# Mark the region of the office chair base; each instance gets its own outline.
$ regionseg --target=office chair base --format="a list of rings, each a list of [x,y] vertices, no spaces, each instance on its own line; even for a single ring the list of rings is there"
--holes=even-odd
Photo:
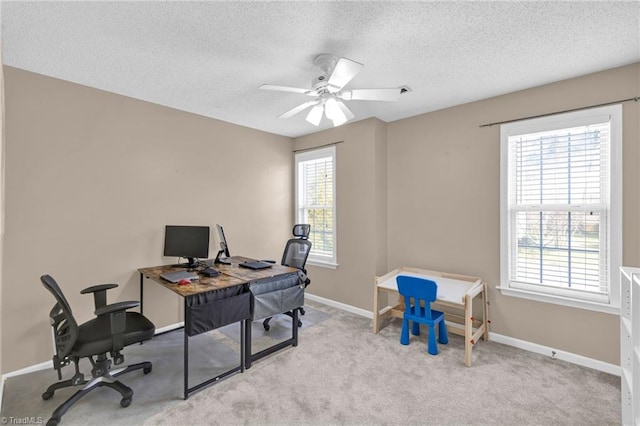
[[[58,424],[63,416],[69,409],[75,403],[94,389],[99,387],[106,386],[120,393],[123,397],[120,402],[120,405],[124,408],[129,406],[132,400],[133,390],[119,381],[107,381],[111,379],[104,376],[94,380],[82,389],[79,390],[75,393],[66,401],[62,404],[52,413],[51,417],[47,422],[47,426],[53,426]]]
[[[48,387],[46,391],[42,395],[43,400],[49,400],[54,394],[56,390],[72,386],[83,385],[89,382],[85,380],[78,382],[72,378],[68,380],[55,383]]]
[[[263,327],[265,331],[269,331],[270,329],[270,325],[269,323],[273,317],[268,317],[270,318],[266,318],[263,322]],[[292,311],[286,311],[288,312],[283,312],[283,314],[293,318],[293,314]],[[296,309],[299,311],[303,316],[305,314],[304,309],[301,307]],[[302,327],[303,324],[302,321],[298,320],[298,327]]]
[[[79,400],[94,389],[99,387],[106,386],[120,393],[122,397],[119,404],[124,408],[128,407],[131,403],[133,395],[133,390],[114,378],[131,371],[142,369],[144,374],[149,374],[152,370],[152,362],[142,362],[137,364],[133,364],[123,368],[118,369],[95,378],[89,382],[85,381],[82,383],[73,383],[73,379],[68,380],[52,384],[42,395],[44,400],[50,399],[53,395],[55,390],[79,384],[84,384],[85,386],[79,390],[63,403],[52,413],[51,417],[47,422],[47,426],[56,426],[60,422],[63,415]]]

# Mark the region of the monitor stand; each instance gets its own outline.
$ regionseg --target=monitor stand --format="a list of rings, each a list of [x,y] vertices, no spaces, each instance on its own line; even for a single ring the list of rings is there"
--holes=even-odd
[[[230,265],[231,263],[230,259],[225,257],[221,259],[221,255],[224,254],[225,250],[223,249],[219,251],[218,251],[217,255],[214,261],[215,264],[223,264]]]
[[[198,258],[194,258],[191,257],[187,258],[187,263],[183,263],[175,265],[175,266],[179,267],[188,268],[194,268],[198,266]]]

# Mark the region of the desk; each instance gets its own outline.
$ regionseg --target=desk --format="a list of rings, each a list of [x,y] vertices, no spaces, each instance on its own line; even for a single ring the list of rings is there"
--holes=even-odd
[[[246,368],[251,368],[252,362],[264,357],[276,351],[289,346],[297,347],[298,339],[298,308],[304,306],[304,284],[305,276],[299,269],[275,264],[270,268],[254,270],[237,266],[241,262],[254,260],[239,256],[233,256],[231,260],[231,265],[220,264],[216,265],[216,269],[225,275],[241,280],[246,284],[251,295],[251,317],[247,321],[245,340],[245,364]],[[292,337],[255,354],[251,350],[251,329],[250,324],[252,320],[260,320],[292,310]]]
[[[170,290],[184,298],[184,399],[188,398],[189,394],[228,376],[251,366],[251,362],[287,346],[297,346],[298,328],[297,309],[292,320],[292,338],[264,350],[257,354],[251,354],[251,319],[259,319],[256,315],[272,315],[294,309],[290,305],[299,303],[298,307],[303,305],[304,288],[300,286],[302,273],[297,269],[279,265],[260,270],[255,270],[239,267],[239,263],[250,259],[242,257],[232,257],[230,265],[216,265],[216,269],[222,273],[216,277],[208,277],[200,276],[199,280],[188,285],[180,286],[160,278],[163,273],[185,270],[172,264],[138,269],[140,276],[140,310],[143,314],[144,300],[144,282],[145,278]],[[236,322],[240,322],[240,361],[239,365],[219,375],[192,387],[188,383],[188,338]],[[269,309],[256,309],[264,298],[284,300],[290,303],[268,303]],[[294,299],[282,297],[283,292],[294,292],[298,295]],[[300,289],[291,291],[292,286]]]
[[[381,292],[398,295],[396,276],[401,275],[415,276],[432,280],[436,282],[438,286],[436,305],[444,308],[448,330],[465,338],[465,363],[466,367],[471,367],[471,352],[472,348],[481,336],[488,341],[488,326],[490,322],[488,318],[487,284],[477,277],[459,275],[408,267],[401,267],[375,279],[374,293],[373,332],[378,334],[381,319],[391,316],[403,319],[404,305],[402,300],[392,307],[379,308],[379,300]],[[473,317],[473,301],[479,295],[482,300],[483,318],[479,320]],[[462,316],[456,315],[454,311],[462,311]],[[476,332],[472,331],[475,324]]]

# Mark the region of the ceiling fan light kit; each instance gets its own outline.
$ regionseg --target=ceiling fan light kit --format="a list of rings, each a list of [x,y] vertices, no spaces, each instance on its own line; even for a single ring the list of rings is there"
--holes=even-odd
[[[278,118],[290,118],[308,108],[313,107],[306,116],[306,121],[319,127],[324,112],[325,117],[332,121],[335,127],[339,126],[356,117],[343,101],[357,100],[374,101],[397,101],[404,87],[380,89],[355,89],[343,91],[343,89],[362,69],[364,65],[346,58],[342,58],[329,54],[322,54],[314,57],[314,64],[324,72],[312,81],[312,89],[307,89],[269,84],[261,85],[260,89],[267,90],[291,92],[307,95],[315,98],[314,100],[305,102],[278,116]]]
[[[338,105],[339,102],[333,97],[330,97],[325,103],[325,114],[328,119],[332,120],[336,127],[340,125],[345,123],[347,120],[346,116]]]
[[[306,121],[316,126],[320,124],[322,118],[323,112],[323,106],[321,105],[316,104],[309,112],[306,118]]]

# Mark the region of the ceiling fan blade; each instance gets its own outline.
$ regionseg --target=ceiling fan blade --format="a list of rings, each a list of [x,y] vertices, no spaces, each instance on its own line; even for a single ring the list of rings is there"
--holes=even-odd
[[[363,67],[363,64],[344,58],[339,58],[328,80],[328,84],[337,88],[340,89],[346,85],[350,81],[360,72]]]
[[[397,101],[401,93],[401,88],[392,88],[390,89],[356,89],[348,91],[342,93],[342,98],[348,100],[360,100],[383,101]]]
[[[351,120],[356,117],[355,116],[351,111],[343,102],[339,101],[337,103],[339,108],[341,109],[345,116],[347,120],[347,121]]]
[[[306,94],[311,91],[308,89],[300,88],[287,86],[283,86],[267,84],[264,84],[259,87],[259,89],[267,90],[282,91],[299,93]]]
[[[314,100],[316,101],[309,101],[299,105],[284,113],[278,116],[277,118],[289,118],[309,107],[317,104],[321,101],[317,100]]]

